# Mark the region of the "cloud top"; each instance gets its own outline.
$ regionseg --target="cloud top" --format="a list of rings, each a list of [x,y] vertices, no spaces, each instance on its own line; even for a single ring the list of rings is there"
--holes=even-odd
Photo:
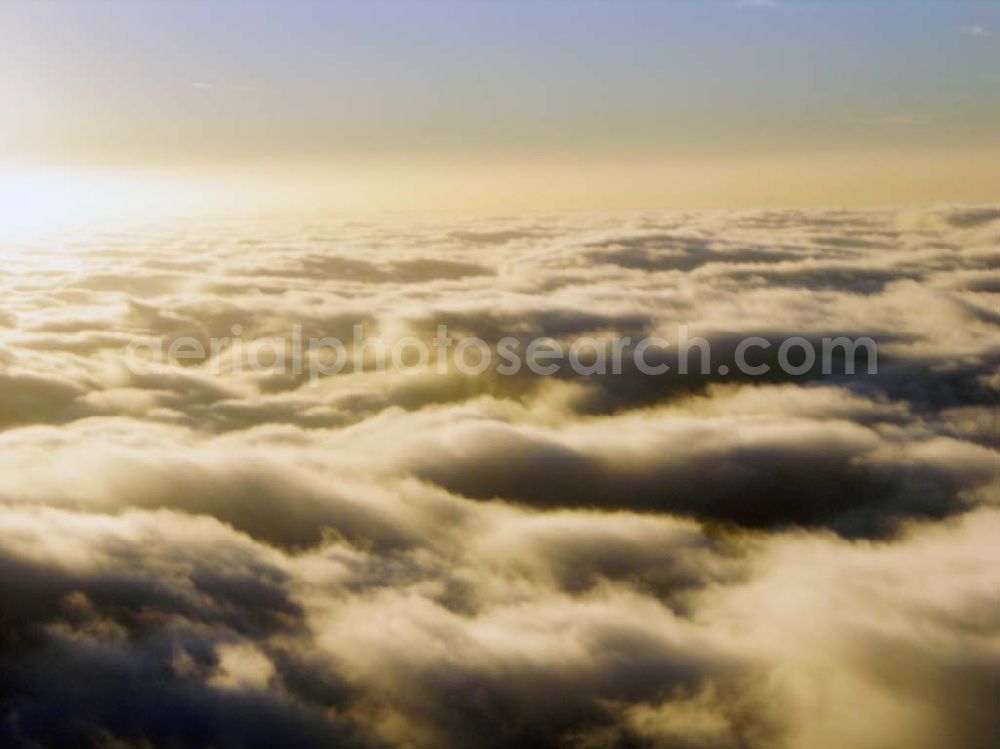
[[[1000,215],[994,206],[958,206],[912,212],[786,211],[453,220],[212,225],[196,233],[162,230],[76,237],[13,256],[0,275],[0,599],[0,744],[13,747],[292,747],[664,749],[928,749],[985,747],[997,734],[999,473],[996,449],[998,255]],[[489,341],[501,336],[657,335],[683,323],[724,353],[742,336],[868,335],[879,342],[878,373],[726,378],[713,373],[663,378],[628,369],[618,375],[470,376],[457,371],[335,375],[313,387],[300,376],[191,367],[138,374],[123,366],[124,347],[136,337],[276,336],[298,324],[311,334],[346,337],[358,322],[389,340],[432,337],[439,322]]]

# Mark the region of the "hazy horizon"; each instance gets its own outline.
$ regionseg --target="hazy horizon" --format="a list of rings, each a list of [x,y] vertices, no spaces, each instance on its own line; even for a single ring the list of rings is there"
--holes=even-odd
[[[57,2],[12,0],[0,9],[4,45],[0,92],[15,115],[0,122],[0,184],[24,181],[22,174],[52,183],[50,191],[89,201],[121,204],[138,191],[170,205],[188,191],[209,208],[309,205],[333,211],[428,210],[472,211],[894,206],[992,202],[1000,192],[1000,176],[983,165],[1000,160],[1000,7],[984,2],[600,2],[268,2]],[[86,180],[109,187],[103,197],[72,186]]]

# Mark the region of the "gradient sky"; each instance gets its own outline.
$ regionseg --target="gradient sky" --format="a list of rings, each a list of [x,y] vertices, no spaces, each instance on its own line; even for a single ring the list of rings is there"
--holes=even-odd
[[[1000,193],[998,170],[987,165],[1000,157],[1000,4],[984,2],[633,2],[626,0],[280,2],[276,0],[8,2],[0,9],[0,91],[7,114],[0,122],[0,161],[6,165],[170,171],[173,178],[212,175],[242,185],[306,184],[347,207],[622,208],[792,204],[884,203],[995,199]]]

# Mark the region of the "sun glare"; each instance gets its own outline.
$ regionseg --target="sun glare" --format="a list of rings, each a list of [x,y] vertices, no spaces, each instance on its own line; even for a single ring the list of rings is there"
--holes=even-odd
[[[6,210],[0,225],[0,237],[6,253],[17,252],[17,243],[58,232],[78,230],[114,229],[140,221],[157,219],[203,207],[207,201],[204,193],[184,187],[180,179],[164,176],[151,176],[138,172],[117,172],[82,169],[48,169],[27,167],[0,169],[0,199]]]

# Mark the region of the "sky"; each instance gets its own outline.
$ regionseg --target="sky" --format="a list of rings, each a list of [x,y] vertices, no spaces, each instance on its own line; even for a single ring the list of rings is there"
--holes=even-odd
[[[351,209],[601,209],[887,204],[993,200],[1000,192],[1000,177],[984,166],[1000,157],[1000,5],[986,2],[706,2],[562,1],[277,2],[273,0],[183,2],[14,2],[0,9],[0,91],[7,114],[0,123],[0,156],[9,189],[30,168],[44,195],[70,171],[102,172],[87,184],[132,184],[141,173],[151,194],[182,196],[177,180],[237,202],[255,196],[264,205],[297,202]]]

